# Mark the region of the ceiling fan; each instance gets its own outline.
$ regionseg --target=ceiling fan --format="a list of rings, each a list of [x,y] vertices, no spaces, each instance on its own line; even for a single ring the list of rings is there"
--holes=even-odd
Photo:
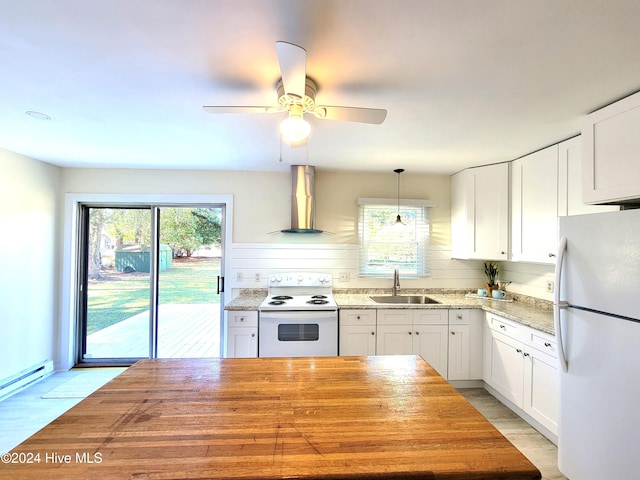
[[[310,133],[310,126],[303,118],[305,113],[310,114],[320,119],[324,119],[376,124],[380,124],[386,119],[387,111],[383,109],[323,105],[316,105],[315,100],[317,85],[312,79],[306,76],[306,49],[287,42],[279,41],[275,43],[281,73],[281,77],[276,86],[278,98],[277,105],[273,106],[203,106],[204,110],[210,113],[269,113],[288,112],[288,117],[280,125],[280,130],[283,136],[292,144],[303,143]]]

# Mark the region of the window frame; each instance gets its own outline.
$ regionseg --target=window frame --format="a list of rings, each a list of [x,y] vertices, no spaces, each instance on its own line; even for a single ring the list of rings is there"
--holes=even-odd
[[[364,278],[388,278],[393,275],[393,271],[398,268],[402,278],[425,278],[430,276],[429,261],[428,253],[430,244],[431,226],[429,208],[434,207],[434,202],[428,200],[402,199],[360,198],[357,200],[358,210],[358,243],[359,247],[358,266],[358,276]],[[382,245],[389,242],[372,241],[366,237],[365,222],[374,210],[388,210],[389,223],[379,229],[392,229],[399,207],[401,218],[411,217],[414,213],[419,223],[412,226],[415,230],[415,239],[411,241],[399,242],[403,244],[415,243],[414,255],[416,259],[415,264],[411,272],[398,266],[398,262],[391,261],[384,269],[370,269],[371,257],[369,256],[370,246],[375,245]]]

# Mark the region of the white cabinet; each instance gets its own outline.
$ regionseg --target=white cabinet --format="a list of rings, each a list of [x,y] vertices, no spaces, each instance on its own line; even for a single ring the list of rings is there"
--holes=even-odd
[[[553,436],[557,436],[558,429],[559,393],[559,378],[557,368],[556,342],[554,337],[487,312],[485,326],[485,338],[483,368],[483,380],[500,395]]]
[[[376,310],[340,310],[339,315],[340,326],[339,331],[339,356],[370,356],[376,354]]]
[[[509,175],[510,163],[503,163],[467,169],[452,176],[452,216],[451,221],[452,257],[459,258],[498,260],[507,260],[509,256]]]
[[[419,355],[441,375],[446,378],[447,374],[448,346],[448,310],[444,309],[380,309],[377,313],[377,334],[376,351],[378,355],[401,355],[412,354]]]
[[[478,380],[482,378],[483,325],[484,313],[481,309],[465,309],[455,310],[451,309],[449,313],[449,329],[447,375],[447,380]]]
[[[619,210],[619,207],[610,205],[591,205],[587,204],[583,201],[582,184],[582,139],[580,135],[562,142],[558,146],[558,216],[567,216]]]
[[[583,198],[586,203],[621,203],[640,198],[640,93],[637,93],[594,112],[584,118],[582,127],[583,149]]]
[[[512,241],[511,252],[513,261],[519,261],[554,264],[557,247],[558,187],[558,144],[544,149],[513,161],[512,166],[512,210],[512,231],[511,235]]]
[[[253,358],[258,356],[258,311],[232,311],[227,311],[226,326],[226,358]]]

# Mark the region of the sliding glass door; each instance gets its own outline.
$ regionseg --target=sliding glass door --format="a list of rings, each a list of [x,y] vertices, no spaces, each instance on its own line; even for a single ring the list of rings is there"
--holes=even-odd
[[[79,265],[77,318],[79,327],[78,346],[78,363],[129,364],[140,358],[177,357],[220,357],[221,300],[217,283],[223,272],[222,243],[224,224],[224,206],[174,206],[144,205],[128,206],[82,205],[80,209]]]

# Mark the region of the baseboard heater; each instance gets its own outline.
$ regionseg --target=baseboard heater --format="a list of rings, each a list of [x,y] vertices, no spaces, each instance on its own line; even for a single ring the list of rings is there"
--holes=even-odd
[[[45,360],[8,378],[0,380],[0,400],[15,392],[17,390],[32,382],[50,374],[53,373],[53,362],[50,360]]]

